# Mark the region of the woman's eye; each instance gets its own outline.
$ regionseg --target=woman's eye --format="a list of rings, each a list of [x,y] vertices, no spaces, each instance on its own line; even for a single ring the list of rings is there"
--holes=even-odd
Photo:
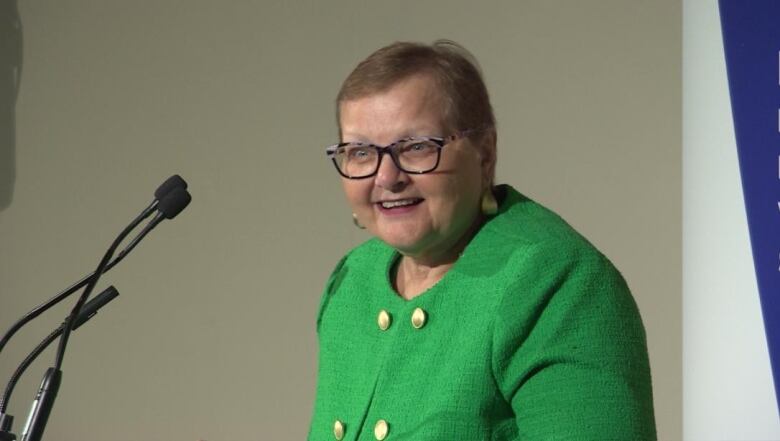
[[[359,160],[367,158],[370,154],[369,150],[365,148],[353,148],[348,151],[348,157],[351,159]]]
[[[405,153],[414,154],[426,153],[430,151],[432,147],[429,143],[423,142],[413,142],[415,143],[410,143],[406,145],[402,148],[401,152]]]

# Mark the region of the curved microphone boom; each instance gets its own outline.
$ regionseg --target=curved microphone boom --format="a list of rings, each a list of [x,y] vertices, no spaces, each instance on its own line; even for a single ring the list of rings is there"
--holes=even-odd
[[[64,354],[71,331],[82,308],[100,278],[105,271],[117,247],[138,224],[136,219],[118,235],[104,255],[93,274],[84,291],[72,310],[62,333],[56,359],[55,369],[59,370],[63,362]],[[159,212],[142,232],[150,230],[165,218],[172,219],[188,205],[191,200],[190,194],[184,189],[180,187],[176,187],[166,194],[156,205]]]
[[[117,237],[103,256],[94,273],[70,314],[64,326],[60,338],[54,366],[49,368],[44,376],[23,431],[21,441],[40,441],[42,437],[60,385],[62,376],[61,366],[64,360],[64,355],[71,332],[83,306],[106,268],[117,247],[132,230],[128,225]],[[191,196],[185,189],[178,187],[173,189],[160,200],[156,207],[159,212],[148,224],[139,235],[144,235],[164,219],[172,219],[182,211],[191,202]]]
[[[94,271],[75,283],[49,300],[36,307],[13,324],[6,332],[0,340],[0,353],[12,336],[24,325],[89,283],[95,275]],[[175,189],[186,189],[188,185],[186,181],[177,174],[170,177],[157,188],[154,193],[155,198],[130,225],[128,228],[132,229],[149,216],[156,210],[161,200]],[[104,272],[108,271],[121,261],[140,241],[143,237],[140,235],[134,238],[126,248],[121,251],[115,259],[106,266]]]
[[[0,415],[5,414],[10,398],[17,383],[21,376],[29,366],[63,331],[65,321],[60,326],[45,338],[23,361],[18,367],[7,384],[3,395],[0,399]],[[110,286],[85,304],[77,319],[74,324],[73,331],[77,330],[80,326],[97,314],[99,309],[119,295],[119,293],[114,286]]]
[[[159,203],[156,206],[158,213],[124,249],[119,252],[114,260],[106,266],[105,273],[121,261],[144,237],[164,219],[172,219],[182,211],[191,201],[191,196],[186,190],[186,182],[184,187],[173,188],[166,196],[159,199]]]
[[[103,257],[96,270],[46,302],[36,307],[12,325],[0,340],[0,351],[20,328],[82,287],[87,286],[64,323],[56,330],[44,339],[19,366],[10,381],[0,403],[0,441],[12,441],[17,439],[11,431],[13,416],[5,413],[10,396],[16,383],[23,372],[53,340],[60,336],[60,343],[57,353],[56,366],[48,369],[37,393],[22,434],[22,441],[40,441],[55,400],[62,376],[61,366],[70,333],[96,313],[96,310],[119,294],[112,287],[85,304],[101,275],[116,265],[158,224],[164,219],[172,219],[190,203],[191,197],[186,190],[188,184],[178,175],[173,175],[157,188],[154,200],[119,234]],[[112,261],[111,259],[120,243],[145,219],[152,215],[155,211],[159,212],[125,247]]]

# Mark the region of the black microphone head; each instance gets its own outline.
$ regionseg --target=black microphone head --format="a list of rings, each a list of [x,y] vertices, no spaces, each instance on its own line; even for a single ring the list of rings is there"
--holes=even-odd
[[[157,208],[163,215],[167,219],[172,219],[177,216],[180,212],[186,208],[191,201],[191,196],[185,188],[177,187],[172,190],[159,201]]]
[[[188,186],[187,182],[179,175],[177,174],[170,177],[159,186],[154,193],[155,199],[159,200],[163,199],[166,195],[176,188],[182,188],[186,190]]]

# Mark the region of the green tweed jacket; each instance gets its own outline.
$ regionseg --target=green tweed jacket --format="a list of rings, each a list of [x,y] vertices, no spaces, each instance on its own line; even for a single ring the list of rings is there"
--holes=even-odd
[[[442,281],[421,295],[407,302],[395,293],[388,277],[399,253],[378,240],[370,240],[351,251],[336,267],[323,294],[317,324],[320,348],[317,392],[308,439],[312,441],[340,440],[485,441],[526,440],[651,440],[656,438],[649,366],[644,329],[635,303],[621,275],[607,259],[557,215],[505,185],[498,188],[500,206],[498,214],[486,222]]]

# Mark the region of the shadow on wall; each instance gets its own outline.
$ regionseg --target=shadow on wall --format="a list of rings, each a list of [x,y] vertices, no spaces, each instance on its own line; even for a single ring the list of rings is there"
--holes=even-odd
[[[0,0],[0,211],[5,210],[12,202],[16,174],[15,153],[16,132],[15,127],[15,104],[18,96],[21,78],[22,58],[22,28],[16,0]]]

